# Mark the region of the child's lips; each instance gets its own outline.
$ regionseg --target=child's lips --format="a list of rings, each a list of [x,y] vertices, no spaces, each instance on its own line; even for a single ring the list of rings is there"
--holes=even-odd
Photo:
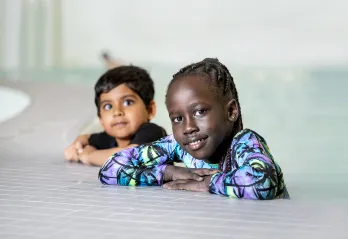
[[[127,122],[115,122],[117,123],[114,123],[113,122],[112,127],[116,127],[120,128],[126,126],[127,124]]]
[[[203,138],[191,140],[189,142],[185,143],[185,146],[191,150],[192,151],[196,151],[202,148],[206,143],[207,137],[203,137]]]

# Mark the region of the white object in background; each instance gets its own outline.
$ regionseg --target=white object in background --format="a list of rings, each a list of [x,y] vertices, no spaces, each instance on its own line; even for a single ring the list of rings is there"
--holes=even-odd
[[[6,87],[2,86],[0,86],[0,123],[2,123],[20,114],[24,109],[30,105],[31,101],[30,97],[28,95],[21,91]]]

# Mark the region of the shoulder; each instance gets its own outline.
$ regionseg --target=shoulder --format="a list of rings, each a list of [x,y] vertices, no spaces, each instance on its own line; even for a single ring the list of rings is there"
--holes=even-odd
[[[131,141],[132,144],[143,144],[151,142],[156,141],[166,136],[167,136],[167,134],[165,130],[161,127],[153,123],[145,123],[138,129]]]
[[[136,133],[137,134],[145,132],[148,133],[155,134],[161,137],[167,136],[167,134],[164,128],[161,127],[154,123],[148,122],[150,123],[146,123],[141,126]]]
[[[139,130],[148,129],[160,130],[165,132],[164,128],[163,128],[160,126],[154,123],[150,122],[143,124],[139,129]]]
[[[171,154],[174,152],[178,151],[178,144],[173,136],[174,135],[168,135],[166,136],[161,138],[154,141],[145,143],[140,146],[141,149],[144,150],[150,150],[154,149],[159,152],[161,152],[165,154]]]
[[[234,142],[243,142],[258,141],[264,143],[266,143],[266,141],[261,135],[254,131],[250,129],[247,128],[240,131],[234,136],[233,141]]]
[[[90,138],[89,139],[89,143],[92,147],[93,146],[98,149],[108,149],[114,147],[115,147],[116,143],[115,139],[104,131],[105,132],[95,133],[91,134]]]

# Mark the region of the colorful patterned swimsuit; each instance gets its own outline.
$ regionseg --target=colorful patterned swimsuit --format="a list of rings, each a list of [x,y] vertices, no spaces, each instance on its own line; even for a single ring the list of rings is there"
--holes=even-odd
[[[223,171],[212,176],[209,188],[211,193],[246,199],[262,199],[289,198],[281,169],[274,160],[264,139],[255,132],[249,129],[244,129],[237,134],[233,139],[231,146],[231,171],[225,173],[226,161],[223,167]],[[180,147],[172,135],[166,137],[152,143],[124,150],[112,155],[100,170],[99,175],[99,179],[103,184],[107,184],[129,186],[159,186],[163,184],[164,171],[167,165],[175,161],[181,161],[189,168],[218,168],[218,164],[209,164],[201,160],[194,158]]]

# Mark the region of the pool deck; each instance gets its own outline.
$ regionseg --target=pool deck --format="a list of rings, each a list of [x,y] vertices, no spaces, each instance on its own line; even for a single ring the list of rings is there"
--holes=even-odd
[[[21,90],[31,97],[31,105],[18,116],[0,125],[0,238],[84,238],[168,238],[282,238],[348,238],[348,233],[345,228],[348,224],[348,202],[346,198],[329,197],[322,199],[316,199],[300,196],[303,191],[304,195],[307,188],[301,188],[301,184],[295,184],[295,180],[289,180],[289,189],[292,200],[257,201],[237,200],[205,193],[166,190],[159,187],[144,187],[140,188],[105,186],[101,185],[97,179],[98,168],[64,162],[63,150],[95,115],[92,89],[88,86],[71,85],[43,82],[11,82],[0,80],[1,85]],[[318,187],[318,191],[322,190],[324,194],[329,194],[328,189]]]

